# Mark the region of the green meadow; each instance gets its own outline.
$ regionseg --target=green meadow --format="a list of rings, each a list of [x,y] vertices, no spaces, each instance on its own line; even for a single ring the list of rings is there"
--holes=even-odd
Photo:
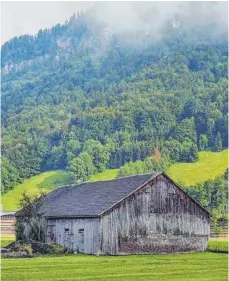
[[[1,202],[3,206],[4,211],[13,211],[18,210],[19,206],[18,203],[21,196],[24,191],[28,191],[31,194],[38,193],[40,189],[48,192],[58,187],[66,184],[67,182],[68,177],[66,172],[64,171],[56,170],[58,171],[51,171],[42,173],[38,175],[34,176],[29,179],[26,180],[22,183],[18,185],[12,190],[1,196]]]
[[[103,256],[72,255],[54,256],[39,256],[31,258],[4,258],[1,260],[2,268],[2,281],[26,281],[24,280],[37,281],[43,280],[50,281],[70,281],[93,280],[107,281],[111,280],[128,281],[136,280],[143,281],[168,281],[227,281],[227,274],[228,254],[228,240],[214,239],[210,239],[206,252],[183,254],[151,255],[117,256]],[[15,237],[1,237],[1,246],[3,247],[15,240]]]
[[[208,180],[214,179],[218,176],[222,175],[225,171],[228,166],[228,150],[224,150],[220,152],[203,151],[199,153],[199,161],[194,163],[177,163],[171,166],[167,171],[168,175],[173,179],[178,182],[187,186],[193,185],[197,183],[204,182]]]
[[[111,169],[109,170],[105,170],[104,172],[98,173],[90,177],[89,181],[100,181],[114,179],[116,178],[118,173],[118,169]]]
[[[93,281],[97,280],[102,281],[132,281],[136,280],[141,281],[149,281],[147,280],[157,281],[227,281],[227,272],[228,254],[204,252],[202,253],[180,254],[158,255],[114,256],[99,257],[82,255],[69,255],[57,257],[58,256],[51,257],[45,256],[28,259],[23,259],[19,258],[15,259],[2,259],[2,281],[39,281],[43,280],[50,281],[78,281],[89,280]]]
[[[2,248],[4,248],[5,247],[12,242],[16,241],[15,240],[15,237],[13,236],[2,236],[0,240],[1,249]]]

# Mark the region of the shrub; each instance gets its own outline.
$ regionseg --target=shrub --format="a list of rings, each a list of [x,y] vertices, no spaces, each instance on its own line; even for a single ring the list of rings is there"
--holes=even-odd
[[[224,240],[214,239],[213,241],[213,239],[208,242],[207,250],[211,252],[222,253],[228,253],[228,240]]]
[[[69,252],[65,248],[60,245],[54,243],[48,244],[42,242],[34,241],[30,241],[20,240],[16,242],[13,242],[4,248],[2,250],[2,256],[5,257],[32,257],[33,255],[37,255],[42,254],[44,255],[47,254],[55,255],[67,253]]]

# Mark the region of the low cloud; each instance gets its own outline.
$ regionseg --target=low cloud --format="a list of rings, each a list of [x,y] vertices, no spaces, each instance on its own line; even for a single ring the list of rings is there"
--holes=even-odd
[[[190,25],[203,26],[207,23],[214,21],[220,23],[219,32],[226,31],[228,16],[227,2],[141,2],[64,2],[2,2],[2,15],[1,19],[2,27],[2,43],[15,36],[19,36],[23,34],[36,34],[39,29],[50,28],[58,23],[62,24],[75,12],[82,10],[87,10],[97,19],[106,23],[111,29],[120,34],[132,31],[145,30],[145,32],[152,31],[159,36],[161,28],[166,20],[180,20],[184,21]]]

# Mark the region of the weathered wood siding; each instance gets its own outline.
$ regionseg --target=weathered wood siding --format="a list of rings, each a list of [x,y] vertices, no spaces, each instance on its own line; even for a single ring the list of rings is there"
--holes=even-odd
[[[166,177],[164,175],[160,175],[105,213],[100,219],[100,253],[106,255],[147,253],[199,251],[205,250],[210,231],[209,220],[209,214],[205,211],[192,200],[181,190]]]
[[[14,218],[1,218],[0,220],[0,224],[1,230],[0,232],[1,236],[8,236],[8,237],[16,235],[15,234],[15,227],[16,219]]]
[[[76,219],[78,218],[61,219],[46,219],[46,242],[54,242],[72,250],[89,254],[98,254],[99,250],[99,220],[95,218],[88,218]]]

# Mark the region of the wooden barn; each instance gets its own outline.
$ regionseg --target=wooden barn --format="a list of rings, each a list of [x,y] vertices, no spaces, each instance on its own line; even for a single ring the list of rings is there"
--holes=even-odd
[[[44,238],[46,242],[55,242],[75,251],[88,254],[103,255],[119,255],[199,251],[205,251],[210,232],[210,213],[192,198],[168,176],[163,172],[125,177],[113,180],[83,183],[76,186],[68,186],[57,189],[47,195],[37,211],[40,215],[45,233]],[[15,214],[17,220],[23,221],[23,209]],[[28,237],[29,231],[25,226],[25,233]]]

